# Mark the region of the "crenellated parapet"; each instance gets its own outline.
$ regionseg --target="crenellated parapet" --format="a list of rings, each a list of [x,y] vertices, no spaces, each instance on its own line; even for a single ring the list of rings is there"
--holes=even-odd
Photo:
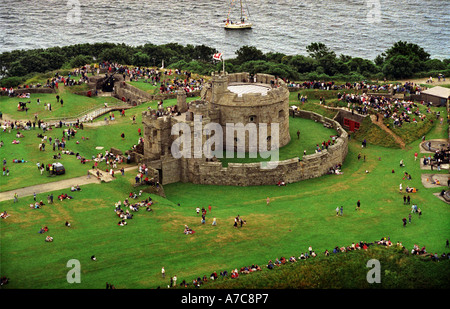
[[[289,92],[284,82],[270,74],[257,74],[253,76],[247,73],[225,73],[212,72],[211,83],[203,88],[200,99],[186,103],[186,98],[183,93],[177,93],[177,106],[180,112],[169,116],[163,116],[155,110],[148,109],[142,113],[142,122],[144,126],[144,159],[147,164],[159,171],[162,184],[177,182],[191,182],[201,184],[232,185],[241,186],[276,184],[279,180],[288,183],[321,176],[328,173],[332,167],[343,163],[347,153],[348,135],[338,122],[315,113],[304,111],[297,111],[295,116],[314,120],[336,130],[338,136],[333,144],[322,152],[304,156],[302,160],[295,158],[276,162],[276,168],[262,168],[261,163],[236,163],[223,167],[221,162],[209,159],[197,145],[205,145],[206,141],[218,132],[224,150],[236,153],[244,145],[244,152],[256,152],[255,136],[258,141],[264,140],[271,151],[290,142],[289,123]],[[179,132],[186,132],[192,143],[182,147],[190,147],[191,157],[176,157],[172,152],[172,147],[179,137]],[[208,124],[212,124],[218,129],[210,131]],[[230,125],[234,126],[232,130],[227,130]],[[180,126],[185,129],[180,131]],[[272,142],[278,140],[278,144]]]

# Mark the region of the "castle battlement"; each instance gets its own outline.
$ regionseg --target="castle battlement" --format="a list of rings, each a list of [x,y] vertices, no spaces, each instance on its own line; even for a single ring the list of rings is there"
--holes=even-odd
[[[324,151],[304,156],[301,162],[298,157],[282,161],[263,163],[230,163],[227,167],[223,167],[221,162],[207,160],[205,155],[191,143],[192,157],[175,158],[171,152],[173,144],[180,136],[172,133],[172,129],[177,123],[183,124],[186,132],[190,132],[191,142],[200,138],[202,145],[211,136],[203,130],[208,123],[218,123],[223,129],[222,149],[236,152],[242,143],[246,152],[255,151],[255,145],[249,141],[250,133],[247,129],[243,132],[233,131],[233,139],[227,138],[226,127],[231,124],[255,124],[258,129],[261,124],[280,124],[274,132],[270,125],[267,131],[256,129],[258,141],[261,134],[267,134],[262,138],[273,141],[279,141],[278,147],[283,147],[290,142],[289,123],[289,91],[282,80],[268,74],[256,74],[252,76],[247,72],[227,74],[229,73],[211,72],[211,83],[203,88],[200,99],[187,103],[185,93],[179,92],[177,96],[177,106],[180,113],[169,116],[156,117],[156,110],[149,110],[142,112],[142,122],[144,126],[144,160],[149,166],[158,170],[162,185],[180,181],[201,184],[234,185],[238,186],[275,184],[279,181],[294,182],[324,175],[334,166],[342,163],[347,153],[348,135],[336,121],[312,112],[297,111],[296,116],[313,120],[335,129],[338,133],[334,144]],[[200,126],[195,126],[195,115],[203,118]],[[275,165],[275,168],[263,168],[264,164]]]

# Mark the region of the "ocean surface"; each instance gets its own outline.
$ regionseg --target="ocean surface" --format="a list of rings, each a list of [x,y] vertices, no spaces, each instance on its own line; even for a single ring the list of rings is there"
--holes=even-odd
[[[434,58],[441,59],[450,58],[450,0],[301,0],[246,0],[244,6],[246,13],[253,25],[253,29],[241,31],[225,30],[223,24],[229,13],[232,20],[238,20],[239,1],[223,0],[32,0],[0,0],[0,52],[22,49],[30,49],[86,43],[105,42],[123,43],[134,46],[150,43],[158,45],[168,43],[199,45],[204,44],[224,53],[224,59],[236,57],[235,51],[245,45],[255,46],[264,52],[280,52],[290,55],[299,54],[306,55],[306,46],[313,42],[323,42],[338,55],[342,54],[369,59],[373,59],[400,40],[417,44],[422,47]]]

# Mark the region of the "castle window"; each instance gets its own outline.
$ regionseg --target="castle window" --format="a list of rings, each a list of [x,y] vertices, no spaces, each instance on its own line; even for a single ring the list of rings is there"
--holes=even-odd
[[[279,118],[284,118],[285,116],[285,111],[284,110],[280,110],[279,113]]]
[[[257,116],[256,115],[253,115],[249,116],[249,122],[256,122]]]

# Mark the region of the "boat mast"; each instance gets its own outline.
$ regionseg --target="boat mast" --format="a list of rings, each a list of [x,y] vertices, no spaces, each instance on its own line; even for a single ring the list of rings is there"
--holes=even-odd
[[[243,23],[243,9],[242,0],[240,0],[241,12],[241,23]]]

